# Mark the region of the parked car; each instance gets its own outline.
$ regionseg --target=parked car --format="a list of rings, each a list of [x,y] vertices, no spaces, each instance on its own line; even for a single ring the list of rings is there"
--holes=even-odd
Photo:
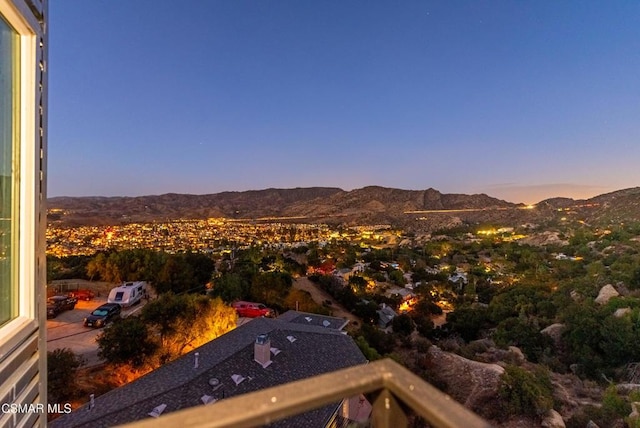
[[[108,303],[100,306],[93,311],[89,316],[84,319],[84,326],[89,327],[104,327],[108,323],[116,319],[120,318],[121,312],[121,305],[114,303]]]
[[[275,311],[261,303],[248,302],[244,301],[238,301],[232,305],[240,317],[256,318],[257,317],[275,317]]]
[[[47,318],[54,318],[60,313],[66,310],[73,310],[77,302],[77,298],[73,297],[59,295],[47,298]]]
[[[80,289],[82,290],[78,290],[67,293],[70,297],[74,297],[78,299],[79,300],[89,301],[93,299],[95,297],[95,293],[93,291],[86,289]]]

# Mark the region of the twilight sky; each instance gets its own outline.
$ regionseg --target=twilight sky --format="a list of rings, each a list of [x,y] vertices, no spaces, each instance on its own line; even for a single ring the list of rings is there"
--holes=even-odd
[[[66,0],[50,2],[48,196],[132,196],[173,192],[200,194],[280,187],[336,186],[347,190],[372,185],[410,189],[434,188],[445,193],[485,193],[508,201],[532,203],[554,195],[581,198],[640,185],[640,1],[472,1],[238,0]]]

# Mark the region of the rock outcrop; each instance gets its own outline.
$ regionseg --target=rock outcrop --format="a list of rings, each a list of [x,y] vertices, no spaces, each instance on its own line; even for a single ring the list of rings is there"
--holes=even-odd
[[[504,372],[504,368],[496,364],[478,362],[467,359],[458,355],[443,351],[435,345],[429,349],[427,356],[429,358],[432,369],[432,374],[441,382],[447,385],[446,392],[459,402],[484,417],[489,418],[496,417],[491,413],[500,408],[497,404],[498,391],[501,384],[501,376]]]
[[[542,421],[541,426],[547,428],[567,428],[562,417],[558,412],[552,409],[549,412]]]
[[[601,305],[606,304],[611,298],[619,296],[618,291],[611,284],[607,284],[601,288],[595,302]]]

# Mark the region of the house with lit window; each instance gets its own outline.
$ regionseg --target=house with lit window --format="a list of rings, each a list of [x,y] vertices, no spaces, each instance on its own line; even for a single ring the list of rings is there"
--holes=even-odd
[[[289,311],[276,319],[256,318],[174,361],[155,370],[131,383],[96,398],[78,409],[51,422],[49,426],[65,428],[113,426],[158,417],[183,409],[204,406],[236,396],[366,363],[366,359],[352,339],[342,330],[347,323],[344,319],[308,313]],[[371,406],[362,394],[317,409],[276,422],[271,426],[284,427],[305,427],[343,426],[350,421],[366,422],[371,412]]]
[[[46,426],[46,329],[45,296],[46,269],[45,265],[46,187],[47,37],[46,30],[47,6],[45,0],[0,0],[0,405],[34,405],[34,409],[43,410],[23,413],[0,412],[0,426]]]

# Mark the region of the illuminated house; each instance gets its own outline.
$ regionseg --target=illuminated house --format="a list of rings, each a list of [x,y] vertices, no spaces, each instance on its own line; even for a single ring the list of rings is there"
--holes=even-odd
[[[46,197],[46,132],[47,90],[46,67],[47,43],[46,26],[47,8],[45,0],[0,0],[0,402],[3,406],[33,404],[40,405],[41,411],[14,413],[0,412],[0,426],[46,426],[46,351],[45,333],[46,323],[44,298],[46,277],[45,259]]]

